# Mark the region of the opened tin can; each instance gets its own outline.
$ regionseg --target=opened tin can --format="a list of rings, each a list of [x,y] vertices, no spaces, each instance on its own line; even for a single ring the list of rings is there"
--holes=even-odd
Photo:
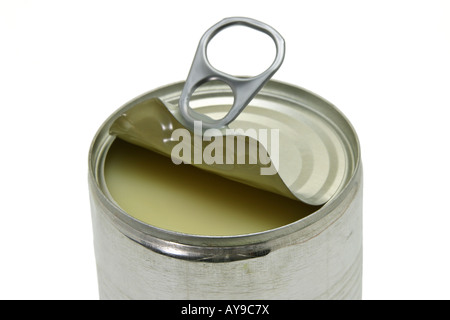
[[[185,176],[173,174],[158,167],[149,177],[155,187],[141,197],[145,203],[144,207],[154,218],[162,211],[161,220],[147,220],[138,214],[132,200],[140,191],[127,181],[127,174],[142,178],[132,167],[121,176],[111,178],[114,158],[135,152],[147,152],[150,160],[144,163],[145,168],[156,167],[160,157],[164,157],[177,145],[173,138],[173,131],[186,123],[176,121],[176,111],[187,82],[174,83],[154,90],[134,99],[113,113],[103,124],[94,138],[89,153],[89,185],[100,298],[105,299],[360,299],[362,294],[362,166],[358,138],[350,122],[335,106],[320,97],[299,87],[269,79],[250,99],[244,110],[229,123],[227,128],[247,130],[251,128],[277,128],[278,146],[277,175],[267,177],[251,176],[258,162],[241,167],[226,162],[210,167],[197,165],[196,171]],[[226,117],[236,97],[234,88],[224,81],[206,81],[190,92],[190,107],[196,113],[219,119]],[[191,229],[185,226],[203,209],[207,212],[198,221],[204,222],[221,210],[225,212],[225,220],[213,220],[202,232],[194,222]],[[205,193],[183,195],[183,190],[201,188],[200,184],[211,182],[205,190],[227,185],[232,180],[231,191],[223,189],[214,195]],[[245,221],[230,212],[244,204],[257,213]],[[265,216],[287,217],[273,225],[260,223],[259,210],[266,210]],[[170,175],[172,180],[180,179],[181,188],[166,189],[165,177]],[[178,165],[189,166],[184,150],[177,164],[175,157],[165,157]],[[117,169],[136,165],[123,159],[116,163]],[[238,185],[262,191],[255,196],[242,189]],[[226,219],[232,220],[228,232],[214,226],[226,227]],[[298,210],[304,212],[298,215],[285,215],[286,211]],[[187,211],[183,207],[193,206],[193,197],[198,197],[195,208]],[[201,178],[205,174],[220,177],[220,182],[214,178]],[[245,193],[242,202],[231,200]],[[273,148],[266,143],[267,150],[274,156]],[[260,208],[257,202],[266,203]]]

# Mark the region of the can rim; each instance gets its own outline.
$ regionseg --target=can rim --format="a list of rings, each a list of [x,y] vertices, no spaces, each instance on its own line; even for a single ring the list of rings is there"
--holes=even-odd
[[[171,256],[196,260],[209,261],[225,261],[242,259],[264,255],[269,253],[267,243],[301,230],[315,223],[325,217],[347,197],[353,188],[358,176],[362,173],[361,154],[359,140],[352,124],[338,108],[325,99],[306,89],[284,82],[271,79],[261,91],[278,94],[282,91],[284,99],[291,99],[290,94],[301,93],[311,99],[325,105],[339,116],[351,134],[354,141],[352,147],[355,159],[353,172],[346,184],[337,194],[318,210],[303,218],[283,226],[255,233],[237,235],[217,236],[188,234],[160,228],[147,224],[132,217],[123,210],[105,194],[105,186],[98,172],[109,148],[115,138],[109,135],[109,125],[121,114],[127,109],[144,100],[173,92],[176,89],[182,91],[184,80],[160,87],[145,93],[127,102],[110,115],[99,128],[93,139],[89,150],[88,165],[88,175],[90,188],[105,210],[103,210],[122,233],[129,238],[153,250]],[[221,255],[217,256],[217,249],[221,249]],[[246,247],[241,251],[238,247]]]

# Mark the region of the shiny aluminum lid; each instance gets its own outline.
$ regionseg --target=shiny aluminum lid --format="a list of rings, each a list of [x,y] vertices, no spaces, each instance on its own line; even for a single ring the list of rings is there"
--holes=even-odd
[[[359,145],[357,137],[351,125],[338,109],[325,100],[314,94],[298,87],[276,81],[270,80],[259,92],[250,103],[228,127],[244,129],[279,129],[279,161],[277,174],[271,175],[260,175],[254,166],[234,166],[233,169],[239,168],[247,174],[233,170],[225,165],[212,167],[203,163],[194,165],[231,179],[241,176],[240,182],[290,197],[311,205],[323,205],[344,188],[353,174],[359,160]],[[113,123],[110,132],[123,140],[142,146],[169,156],[175,142],[170,140],[171,132],[184,126],[176,120],[179,116],[178,101],[185,82],[181,82],[150,92],[129,105]],[[191,97],[190,106],[197,112],[216,119],[224,116],[228,112],[234,96],[228,85],[214,80],[199,87]],[[270,145],[265,145],[267,152],[272,149]],[[239,174],[233,177],[233,172]]]
[[[189,164],[233,180],[299,200],[310,205],[323,205],[342,189],[350,179],[359,157],[359,149],[356,135],[348,122],[334,106],[317,96],[302,89],[269,80],[282,64],[285,49],[284,40],[275,29],[254,19],[238,17],[224,19],[209,29],[201,39],[188,77],[181,87],[172,87],[173,92],[160,93],[136,103],[112,124],[110,133],[122,139],[171,157],[173,162]],[[236,77],[215,69],[208,61],[206,50],[209,41],[221,30],[235,24],[243,25],[268,34],[276,45],[277,53],[272,65],[261,74],[251,77]]]

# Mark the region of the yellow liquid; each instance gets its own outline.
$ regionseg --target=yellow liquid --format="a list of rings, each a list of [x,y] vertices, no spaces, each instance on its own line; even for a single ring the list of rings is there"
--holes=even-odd
[[[130,215],[143,222],[160,228],[189,234],[219,236],[225,236],[254,233],[277,228],[303,218],[319,208],[309,205],[272,193],[256,189],[243,184],[220,177],[186,164],[175,165],[169,158],[120,140],[116,139],[108,152],[105,167],[105,178],[108,189],[112,197],[119,206]]]

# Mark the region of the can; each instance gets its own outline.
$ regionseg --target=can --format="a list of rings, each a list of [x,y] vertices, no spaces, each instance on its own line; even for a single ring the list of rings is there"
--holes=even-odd
[[[268,109],[273,110],[266,117],[274,118],[273,109],[280,115],[288,113],[295,132],[297,123],[315,128],[326,149],[318,162],[326,162],[329,174],[326,188],[317,193],[333,192],[328,201],[312,213],[294,222],[272,229],[254,233],[225,236],[214,236],[190,234],[168,230],[145,223],[131,216],[118,205],[109,193],[104,174],[104,167],[109,148],[114,144],[116,137],[110,134],[110,127],[119,117],[138,104],[157,97],[168,104],[176,105],[184,86],[184,81],[167,85],[139,96],[117,110],[102,125],[94,138],[89,151],[89,188],[100,299],[343,299],[362,299],[362,165],[358,137],[350,122],[334,105],[317,95],[300,87],[270,79],[241,114],[243,118],[251,118],[256,114],[266,114]],[[222,83],[209,82],[201,86],[192,96],[192,108],[219,108],[228,102],[232,94],[229,87]],[[315,149],[319,143],[313,142],[309,153],[314,158]],[[309,175],[314,175],[314,169]]]

